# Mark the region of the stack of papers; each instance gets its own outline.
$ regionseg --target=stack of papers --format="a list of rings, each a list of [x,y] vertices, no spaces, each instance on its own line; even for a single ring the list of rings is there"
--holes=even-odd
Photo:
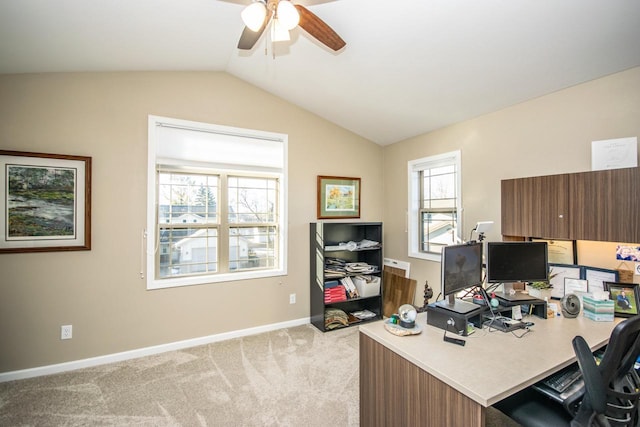
[[[378,271],[378,266],[370,265],[365,262],[348,262],[344,260],[336,258],[325,258],[325,267],[324,269],[325,277],[329,279],[334,279],[356,274],[366,274]]]
[[[324,247],[326,251],[337,251],[346,250],[351,251],[371,249],[376,249],[380,247],[380,243],[378,242],[365,239],[358,242],[353,241],[345,242],[341,242],[336,245],[332,245]]]
[[[355,317],[359,319],[363,320],[371,318],[376,317],[376,314],[368,310],[363,310],[359,311],[353,312],[351,314]]]

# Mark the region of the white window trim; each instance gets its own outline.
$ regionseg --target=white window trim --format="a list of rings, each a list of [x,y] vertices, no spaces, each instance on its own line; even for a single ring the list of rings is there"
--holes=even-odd
[[[146,239],[146,277],[148,290],[195,285],[282,276],[287,275],[287,249],[288,235],[287,202],[288,186],[287,182],[288,168],[288,136],[284,134],[273,133],[183,120],[150,115],[148,121],[148,152],[147,175],[147,226],[145,231]],[[279,200],[281,210],[278,225],[280,229],[279,238],[279,245],[280,249],[278,266],[274,269],[237,272],[232,273],[218,274],[162,279],[155,279],[156,245],[156,207],[157,189],[156,182],[158,125],[166,125],[236,136],[261,139],[282,142],[284,150],[284,165],[280,183]]]
[[[441,254],[427,253],[419,251],[419,229],[418,213],[420,206],[420,196],[419,171],[428,167],[434,167],[440,164],[448,164],[455,163],[458,175],[456,183],[458,214],[457,231],[457,237],[461,242],[462,220],[462,207],[461,184],[462,179],[461,170],[461,150],[454,151],[441,154],[408,161],[407,172],[408,170],[408,218],[407,222],[408,226],[408,257],[440,262],[441,258]]]

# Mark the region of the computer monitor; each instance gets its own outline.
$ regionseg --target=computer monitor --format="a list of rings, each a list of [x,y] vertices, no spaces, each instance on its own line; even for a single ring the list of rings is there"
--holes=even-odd
[[[439,306],[455,311],[465,313],[479,308],[472,303],[465,304],[461,301],[456,299],[456,294],[462,290],[476,286],[482,285],[483,280],[482,267],[482,249],[483,247],[481,242],[471,242],[473,243],[447,246],[443,247],[441,262],[441,270],[442,290],[445,300],[437,302]]]
[[[516,241],[518,242],[487,242],[487,283],[496,283],[535,282],[539,281],[544,282],[548,281],[548,253],[547,242]]]

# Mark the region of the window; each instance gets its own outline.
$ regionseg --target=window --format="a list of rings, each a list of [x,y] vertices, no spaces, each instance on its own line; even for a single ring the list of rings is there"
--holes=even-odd
[[[286,136],[282,135],[151,116],[149,120],[149,133],[147,247],[147,287],[151,289],[281,275],[286,274],[286,197]]]
[[[412,257],[439,261],[442,247],[460,241],[461,192],[460,161],[460,150],[450,153],[413,160],[408,162],[409,212],[408,228],[409,232],[409,256]]]

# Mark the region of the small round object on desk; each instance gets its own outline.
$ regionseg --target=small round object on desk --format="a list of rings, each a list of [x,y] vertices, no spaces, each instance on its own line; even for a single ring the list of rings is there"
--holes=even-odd
[[[492,307],[497,308],[499,306],[499,302],[497,298],[491,298],[490,303]]]
[[[413,305],[409,304],[404,304],[398,309],[400,322],[399,323],[401,327],[408,328],[412,328],[415,326],[415,322],[417,315],[417,311]]]
[[[405,328],[410,329],[415,327],[415,321],[410,322],[406,322],[402,320],[401,319],[399,325]]]

